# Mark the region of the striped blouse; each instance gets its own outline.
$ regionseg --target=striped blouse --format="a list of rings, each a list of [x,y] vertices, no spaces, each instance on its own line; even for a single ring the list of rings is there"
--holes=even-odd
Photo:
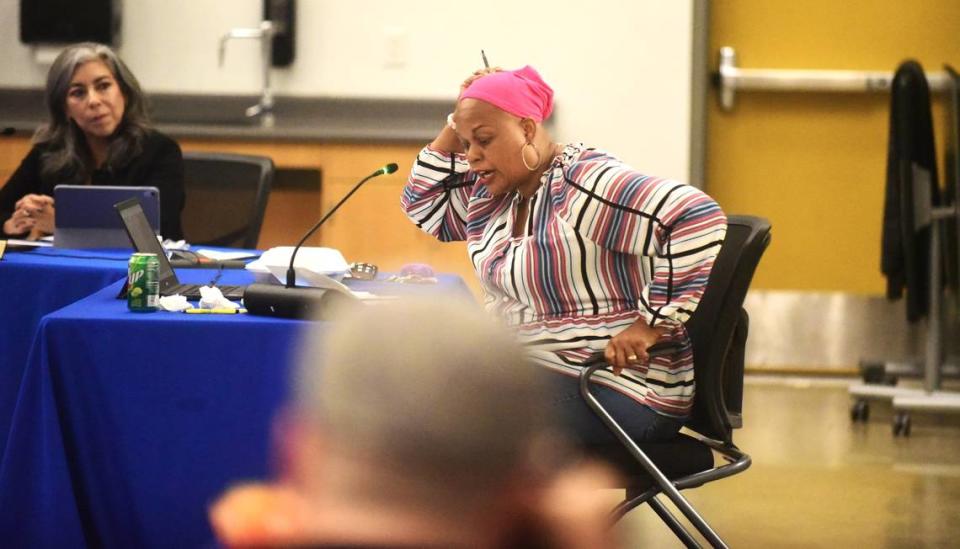
[[[682,417],[690,412],[694,390],[692,348],[682,324],[696,308],[726,231],[726,217],[716,203],[699,189],[675,181],[642,175],[607,153],[569,143],[544,174],[541,185],[531,198],[521,237],[513,237],[518,194],[512,193],[493,198],[471,170],[463,155],[440,152],[427,147],[420,152],[402,196],[402,207],[419,228],[443,241],[464,240],[485,294],[485,305],[515,329],[537,363],[566,375],[578,376],[581,363],[594,352],[605,348],[608,340],[641,317],[650,324],[667,327],[666,339],[682,342],[681,349],[671,356],[653,358],[648,365],[624,371],[619,377],[605,371],[598,374],[600,382],[665,415]]]

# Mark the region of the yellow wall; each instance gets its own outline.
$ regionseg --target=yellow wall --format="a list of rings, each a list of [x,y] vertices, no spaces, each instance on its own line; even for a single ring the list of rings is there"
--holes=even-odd
[[[718,108],[716,93],[711,91],[708,112],[707,187],[728,213],[749,213],[768,217],[773,225],[773,242],[759,269],[752,287],[770,289],[834,290],[861,293],[883,293],[885,282],[879,271],[881,224],[888,126],[888,94],[741,92],[734,110],[727,114]],[[957,0],[873,1],[804,0],[797,2],[761,0],[712,1],[711,6],[710,51],[713,58],[722,45],[736,48],[740,68],[893,70],[901,60],[913,57],[929,72],[940,71],[944,62],[960,67],[960,4]],[[945,133],[944,112],[938,100],[934,113],[941,168]]]

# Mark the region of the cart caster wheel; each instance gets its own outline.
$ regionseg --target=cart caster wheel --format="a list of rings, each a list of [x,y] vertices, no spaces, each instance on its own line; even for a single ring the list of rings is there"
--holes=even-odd
[[[858,399],[852,406],[850,411],[851,419],[854,423],[859,422],[866,422],[869,417],[869,403],[864,399]]]
[[[892,427],[894,436],[901,436],[907,437],[910,435],[911,427],[911,422],[910,415],[905,412],[898,412],[894,417]]]

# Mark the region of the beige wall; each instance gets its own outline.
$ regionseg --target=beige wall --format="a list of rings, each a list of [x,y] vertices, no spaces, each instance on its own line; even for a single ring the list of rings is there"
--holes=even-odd
[[[831,290],[873,294],[882,293],[885,283],[880,273],[880,235],[887,140],[888,94],[768,93],[740,93],[733,113],[720,112],[713,92],[709,100],[707,186],[727,212],[763,215],[772,220],[774,240],[758,271],[753,288]],[[735,46],[742,68],[893,70],[902,59],[915,58],[929,71],[940,71],[944,62],[960,68],[960,3],[955,0],[873,1],[805,0],[801,2],[771,2],[767,0],[730,0],[711,3],[711,56],[722,46]],[[935,115],[938,153],[942,156],[945,132],[943,109],[938,106]]]
[[[470,6],[439,0],[312,0],[297,3],[296,57],[291,67],[273,69],[272,83],[275,95],[319,98],[430,99],[454,102],[461,81],[482,65],[481,48],[493,65],[514,69],[530,63],[556,90],[555,136],[562,141],[582,141],[610,151],[645,172],[688,180],[692,13],[693,0],[596,0],[574,13],[554,0],[489,0]],[[119,52],[147,93],[238,95],[259,95],[262,77],[258,44],[252,40],[230,41],[222,67],[218,62],[219,39],[232,28],[258,25],[264,0],[117,0],[123,11]],[[19,0],[0,0],[0,87],[41,88],[55,48],[46,52],[47,62],[38,62],[35,49],[18,42]],[[242,118],[242,110],[217,113],[222,119]]]

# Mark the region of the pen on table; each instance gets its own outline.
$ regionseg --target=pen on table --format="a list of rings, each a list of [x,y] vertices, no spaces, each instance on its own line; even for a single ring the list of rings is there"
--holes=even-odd
[[[238,308],[239,309],[223,308],[206,309],[202,308],[189,308],[183,310],[184,313],[193,314],[235,314],[246,313],[246,309]]]
[[[483,49],[481,49],[481,53],[485,68],[489,69],[490,68],[488,60]]]

